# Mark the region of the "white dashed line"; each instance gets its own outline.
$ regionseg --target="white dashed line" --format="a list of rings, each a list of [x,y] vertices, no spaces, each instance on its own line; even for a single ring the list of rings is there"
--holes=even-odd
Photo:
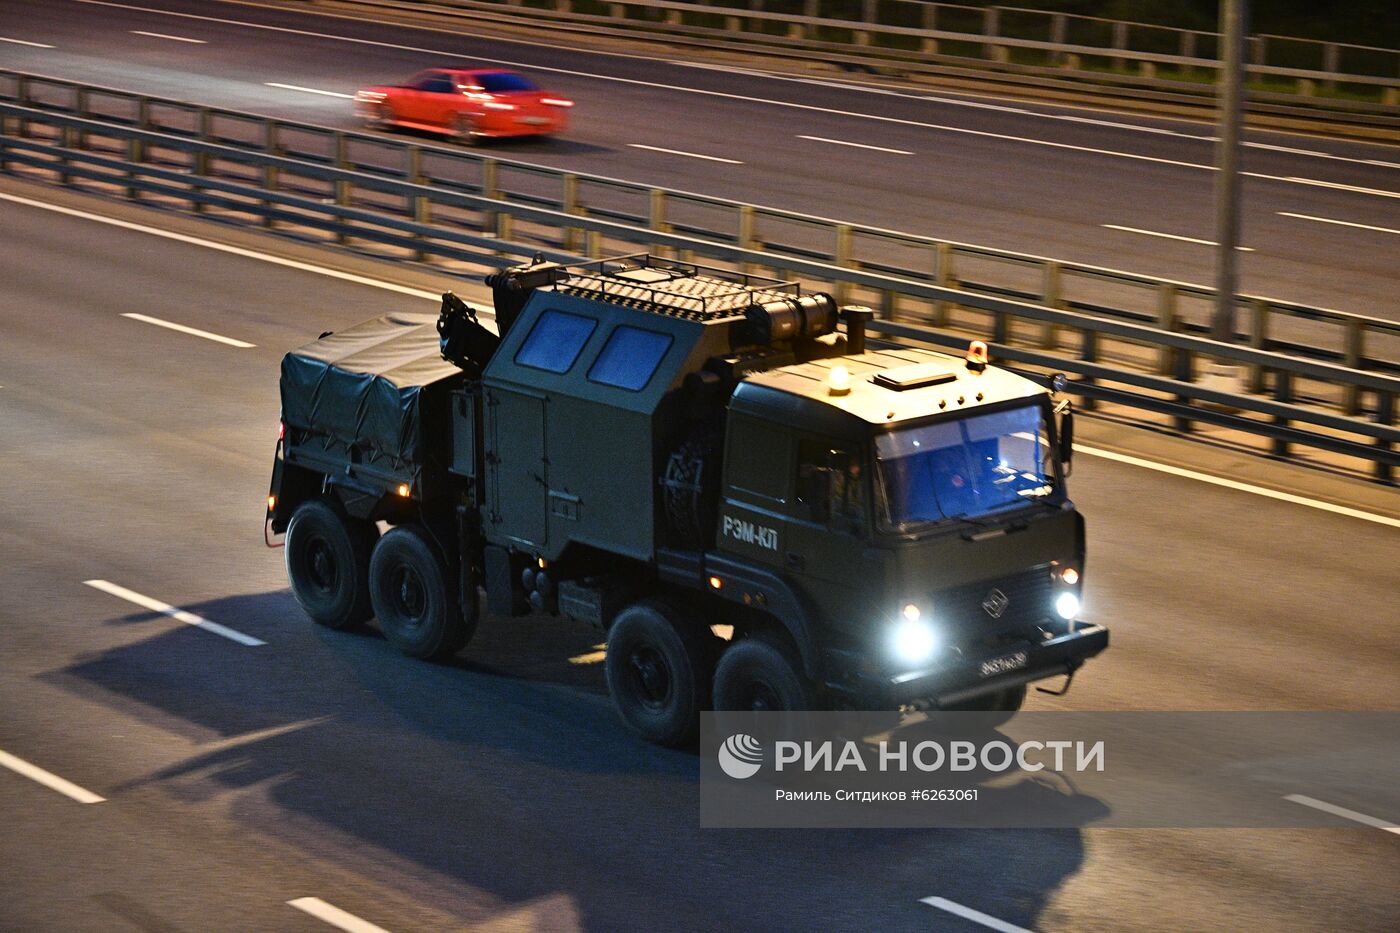
[[[247,646],[253,647],[266,645],[264,641],[229,628],[194,614],[104,580],[94,579],[82,582],[88,586],[147,609],[170,617],[176,620],[202,629]]]
[[[180,42],[195,44],[207,44],[206,40],[202,40],[166,34],[157,33],[138,30],[131,30],[132,34],[148,37]]]
[[[289,90],[343,99],[353,99],[355,95],[288,84],[273,82],[266,82],[266,86],[276,88]]]
[[[80,803],[88,804],[104,802],[104,798],[43,769],[8,753],[0,750],[0,765],[70,798]]]
[[[920,902],[963,918],[1000,933],[1032,933],[1026,929],[940,897],[922,898]]]
[[[1305,185],[1389,198],[1400,198],[1400,191],[1395,191],[1356,186],[1333,182],[1297,177],[1288,177],[1280,179],[1287,182]],[[1252,173],[1241,173],[1253,177],[1273,179],[1274,176],[1259,175]]]
[[[1231,489],[1393,527],[1400,528],[1400,519],[1361,510],[1211,475],[1115,452],[1074,444],[1074,452],[1110,460]]]
[[[630,148],[646,150],[728,164],[744,164],[742,161],[676,150],[641,144],[628,144]]]
[[[877,151],[891,154],[912,155],[915,152],[904,150],[884,147],[813,136],[800,135],[795,138],[850,147]]]
[[[47,44],[24,40],[4,37],[0,37],[0,42],[8,43],[38,48],[50,49],[55,48],[55,46]]]
[[[1294,218],[1373,231],[1400,235],[1400,229],[1395,229],[1315,216],[1279,211],[1279,216]]]
[[[290,906],[317,918],[330,925],[351,933],[389,933],[385,929],[358,917],[315,897],[303,897],[286,902]]]
[[[1291,794],[1283,796],[1286,800],[1394,834],[1400,835],[1400,824],[1393,823],[1300,794]]]
[[[1103,228],[1167,239],[1204,245],[1213,246],[1219,245],[1216,241],[1202,239],[1153,231],[1111,224],[1102,224]],[[1255,251],[1251,247],[1237,246],[1236,249],[1240,251]]]
[[[187,334],[238,348],[255,348],[255,344],[235,339],[138,313],[122,313],[123,317],[171,330]]]

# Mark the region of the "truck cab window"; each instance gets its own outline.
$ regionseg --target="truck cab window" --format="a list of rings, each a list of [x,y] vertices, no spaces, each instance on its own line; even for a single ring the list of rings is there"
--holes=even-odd
[[[638,392],[647,385],[673,341],[670,335],[624,325],[616,327],[587,374],[590,381]]]
[[[858,534],[864,529],[866,517],[866,503],[864,475],[858,449],[812,440],[802,440],[799,445],[797,480],[799,514],[804,518],[826,524],[836,530]]]
[[[597,326],[597,321],[592,318],[555,310],[546,310],[541,315],[514,358],[521,365],[556,373],[565,373],[572,367],[583,347]]]

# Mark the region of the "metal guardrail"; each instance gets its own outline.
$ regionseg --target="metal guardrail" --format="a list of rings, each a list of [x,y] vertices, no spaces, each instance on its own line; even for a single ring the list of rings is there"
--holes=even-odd
[[[746,46],[784,54],[850,62],[885,60],[909,71],[946,73],[950,66],[974,66],[1007,74],[1038,75],[1196,94],[1211,93],[1220,62],[1214,56],[1217,33],[1059,13],[1000,7],[974,7],[917,0],[713,0],[707,4],[677,0],[354,0],[356,4],[383,9],[481,17],[538,26],[543,19],[594,32],[629,33],[690,40],[709,45]],[[1400,51],[1272,36],[1251,37],[1251,60],[1247,67],[1255,100],[1306,104],[1400,118]]]
[[[507,205],[542,207],[581,217],[594,217],[708,241],[937,284],[942,287],[1020,301],[1192,335],[1207,335],[1215,290],[1202,285],[892,231],[881,228],[487,156],[457,147],[415,143],[375,134],[347,132],[0,69],[0,99],[275,155],[283,155],[442,189],[484,195]],[[1259,296],[1240,296],[1241,342],[1260,350],[1277,351],[1366,370],[1400,375],[1400,323]],[[886,317],[915,312],[900,308],[901,295],[888,291],[870,297]],[[583,226],[567,228],[558,247],[571,254],[588,249]],[[937,327],[950,323],[954,306],[941,302],[918,312]],[[1263,390],[1261,370],[1250,370],[1250,388]],[[1357,413],[1358,397],[1353,393],[1344,400],[1347,413]],[[1169,374],[1171,361],[1163,354],[1159,372]],[[1056,338],[1047,331],[1046,346]]]
[[[1075,374],[1070,390],[1085,398],[1170,415],[1179,431],[1208,423],[1270,439],[1272,453],[1286,458],[1300,445],[1366,461],[1377,478],[1390,483],[1400,462],[1400,428],[1393,426],[1400,377],[1157,329],[1148,326],[953,289],[924,281],[706,239],[627,221],[504,200],[489,190],[474,192],[421,180],[402,181],[374,172],[185,135],[176,135],[11,104],[0,104],[0,171],[50,172],[66,185],[81,181],[161,203],[324,232],[340,243],[355,241],[398,247],[420,258],[433,257],[494,268],[539,251],[564,262],[577,258],[564,241],[580,234],[590,255],[646,248],[719,261],[741,270],[759,268],[830,285],[856,299],[889,293],[930,308],[941,305],[976,317],[998,356],[1018,364]],[[1195,384],[1193,371],[1201,360],[1221,360],[1255,369],[1269,389],[1266,395],[1238,394]],[[891,318],[875,323],[876,332],[942,346],[961,346],[967,337],[903,321],[889,308]],[[1363,413],[1347,414],[1338,406],[1350,398]],[[1161,357],[1169,358],[1169,375],[1156,372]],[[1057,335],[1052,347],[1043,346],[1046,331]]]

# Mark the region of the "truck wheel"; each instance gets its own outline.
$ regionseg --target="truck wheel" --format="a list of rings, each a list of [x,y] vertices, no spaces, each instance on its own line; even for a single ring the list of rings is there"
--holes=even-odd
[[[452,595],[446,565],[421,530],[408,526],[393,529],[382,538],[374,549],[369,568],[370,592],[374,610],[384,635],[402,653],[411,657],[426,659],[448,657],[464,647],[473,632],[475,611],[465,618]]]
[[[335,629],[346,629],[362,623],[373,614],[368,585],[370,557],[377,531],[371,523],[345,517],[324,500],[312,499],[299,505],[290,520],[285,543],[285,562],[293,592],[303,609],[317,623]]]
[[[968,711],[988,714],[984,719],[985,725],[992,728],[1005,724],[1022,708],[1027,692],[1025,684],[993,693],[942,708],[951,711]]]
[[[799,711],[811,709],[814,703],[811,685],[798,669],[789,652],[777,639],[762,635],[744,638],[730,645],[721,657],[715,673],[714,700],[716,709],[728,711]]]
[[[706,633],[699,624],[690,624],[675,608],[659,601],[644,601],[623,609],[612,624],[608,635],[605,665],[606,678],[612,699],[623,720],[648,741],[665,746],[683,746],[695,738],[700,710],[708,707],[712,651]]]

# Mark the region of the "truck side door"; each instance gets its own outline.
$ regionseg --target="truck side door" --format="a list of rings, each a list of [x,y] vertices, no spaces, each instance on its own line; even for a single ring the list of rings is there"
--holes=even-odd
[[[788,428],[735,413],[728,420],[722,498],[719,511],[716,544],[718,548],[760,564],[782,569],[788,506],[792,493],[792,437]]]
[[[491,444],[487,459],[489,498],[487,520],[497,533],[526,546],[542,546],[546,540],[546,515],[548,491],[547,461],[545,456],[546,400],[542,395],[492,388],[486,392],[488,428]]]

